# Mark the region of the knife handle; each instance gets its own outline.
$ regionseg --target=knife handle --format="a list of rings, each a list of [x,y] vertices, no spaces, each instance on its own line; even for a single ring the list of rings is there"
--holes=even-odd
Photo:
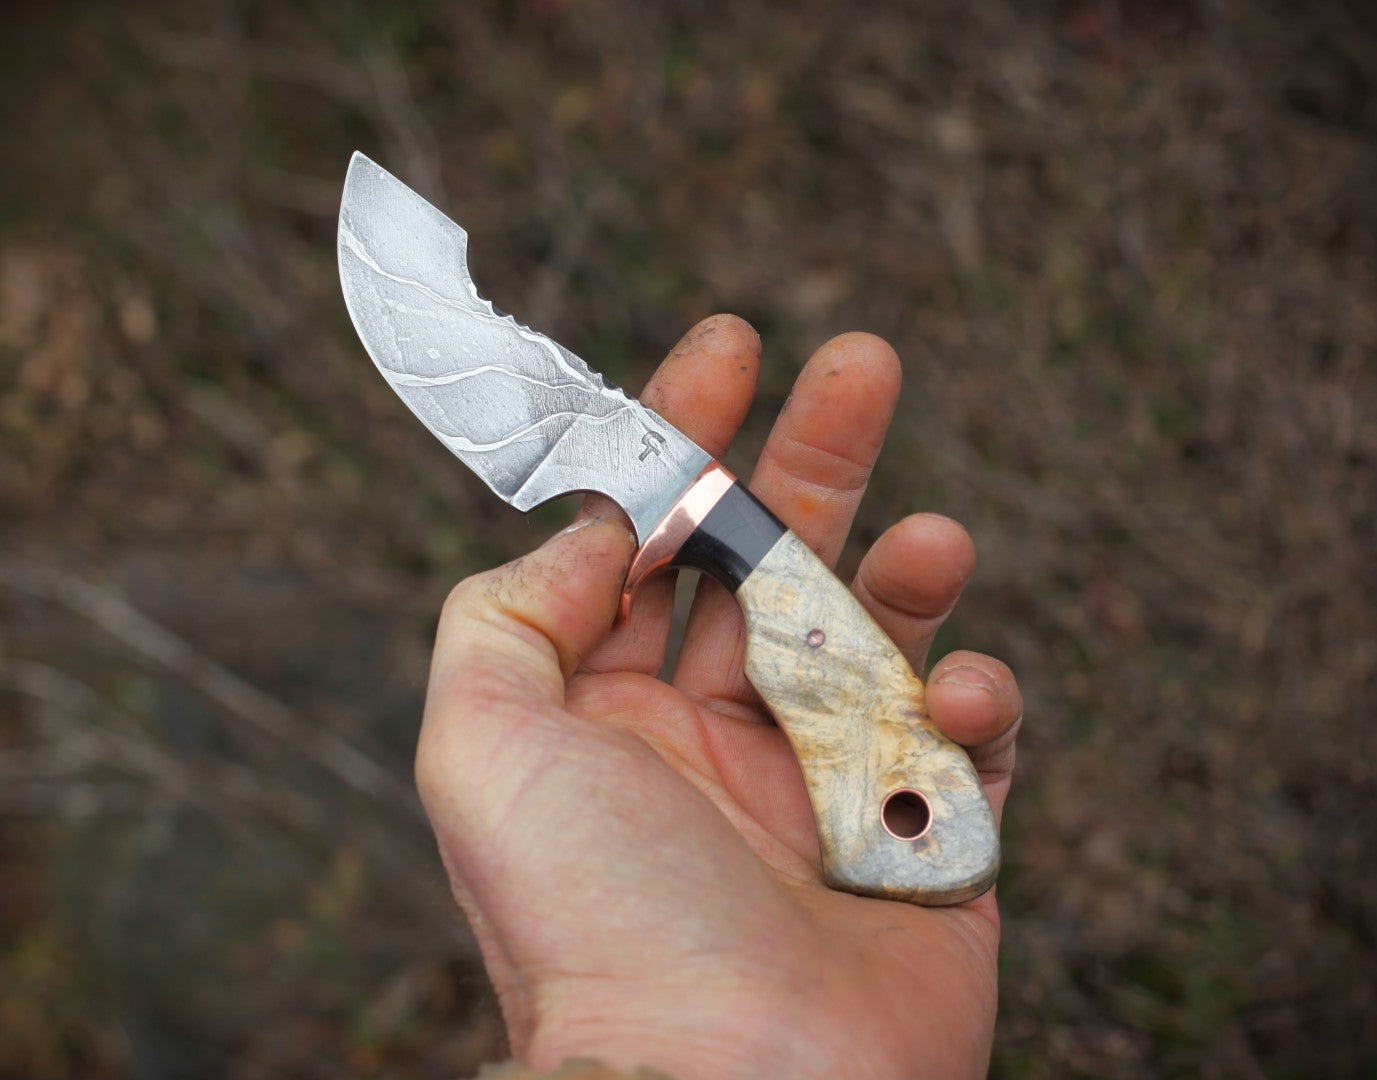
[[[1001,859],[997,825],[975,769],[964,750],[934,728],[925,710],[923,685],[902,654],[846,587],[800,539],[718,465],[700,477],[698,505],[704,506],[704,484],[715,498],[707,512],[692,513],[696,526],[670,558],[658,562],[704,570],[732,591],[745,614],[747,639],[745,672],[788,738],[800,763],[816,820],[825,878],[830,887],[857,894],[927,905],[955,904],[978,896],[993,885]]]

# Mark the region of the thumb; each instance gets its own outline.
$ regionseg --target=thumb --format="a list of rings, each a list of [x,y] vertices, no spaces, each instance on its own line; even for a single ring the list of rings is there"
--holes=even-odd
[[[565,680],[608,633],[635,542],[626,526],[616,521],[595,517],[580,520],[525,557],[459,583],[446,600],[437,630],[428,697],[442,705],[471,697],[475,687],[492,683],[504,699],[515,704],[559,704],[563,699]]]
[[[461,582],[446,600],[439,623],[415,768],[418,789],[434,829],[455,896],[469,917],[496,985],[504,989],[503,1004],[515,1033],[530,1027],[514,965],[507,957],[503,931],[482,913],[489,910],[505,919],[511,914],[511,897],[540,896],[544,873],[558,874],[560,850],[542,850],[550,821],[565,821],[579,796],[578,758],[569,756],[574,772],[551,769],[570,733],[564,702],[566,678],[609,631],[634,543],[624,523],[587,517],[520,560]]]
[[[453,875],[458,862],[473,863],[472,841],[487,835],[500,821],[512,826],[534,815],[560,815],[564,809],[545,806],[547,798],[566,799],[573,785],[556,783],[546,765],[573,736],[564,707],[565,679],[609,631],[634,543],[624,523],[591,517],[577,523],[525,557],[460,583],[448,597],[440,619],[415,766],[417,786]],[[534,797],[529,782],[544,774],[546,798]]]
[[[609,631],[634,543],[624,523],[590,517],[575,524],[520,560],[460,582],[445,602],[438,628],[415,766],[418,789],[434,821],[473,798],[484,803],[537,767],[542,748],[559,739],[567,718],[563,709],[566,678]],[[502,777],[494,786],[484,778]]]

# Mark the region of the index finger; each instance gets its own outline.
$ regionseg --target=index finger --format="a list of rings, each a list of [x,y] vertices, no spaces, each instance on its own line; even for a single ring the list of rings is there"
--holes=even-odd
[[[723,455],[744,419],[754,393],[759,366],[760,340],[751,325],[733,315],[715,315],[696,324],[666,357],[647,384],[640,401],[667,420],[715,458]],[[584,671],[633,671],[656,676],[663,664],[674,596],[674,574],[661,574],[651,579],[637,594],[628,623],[617,625],[603,644],[582,663]],[[583,513],[611,513],[615,504],[601,495],[588,497]]]

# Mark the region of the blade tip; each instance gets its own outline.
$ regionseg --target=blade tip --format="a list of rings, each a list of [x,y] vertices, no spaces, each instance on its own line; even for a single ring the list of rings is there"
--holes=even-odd
[[[351,156],[341,196],[338,231],[340,246],[344,243],[343,234],[346,216],[353,207],[366,204],[368,200],[364,190],[376,184],[379,180],[390,179],[390,175],[380,166],[361,151],[355,150]]]
[[[377,175],[383,171],[379,165],[359,150],[355,150],[351,156],[346,175],[346,189],[363,178],[366,174]]]

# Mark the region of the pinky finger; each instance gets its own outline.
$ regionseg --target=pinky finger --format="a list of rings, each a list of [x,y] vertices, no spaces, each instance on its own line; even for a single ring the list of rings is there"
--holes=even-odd
[[[927,681],[927,704],[931,721],[948,737],[966,747],[998,814],[1008,788],[1014,765],[1016,737],[1022,720],[1023,705],[1022,696],[1013,673],[1003,662],[980,653],[959,651],[948,655],[934,665]]]

